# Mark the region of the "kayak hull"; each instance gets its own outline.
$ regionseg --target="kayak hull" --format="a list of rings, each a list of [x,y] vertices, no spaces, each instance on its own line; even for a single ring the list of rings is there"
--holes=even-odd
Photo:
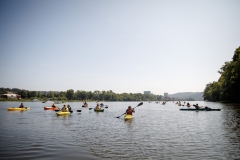
[[[44,110],[59,110],[59,108],[57,107],[44,107]]]
[[[192,108],[183,108],[179,110],[184,111],[221,111],[221,109],[217,109],[207,108],[209,109],[202,108],[198,109]]]
[[[124,119],[127,120],[133,119],[134,116],[132,115],[125,115]]]
[[[10,107],[12,108],[7,108],[8,111],[21,111],[30,110],[30,107],[18,108]]]
[[[70,112],[64,112],[60,111],[56,113],[58,116],[65,115],[70,115]]]
[[[95,112],[104,112],[104,109],[94,109]]]

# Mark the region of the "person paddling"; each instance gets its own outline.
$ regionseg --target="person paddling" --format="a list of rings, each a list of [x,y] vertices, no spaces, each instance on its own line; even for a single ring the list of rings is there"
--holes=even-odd
[[[191,106],[188,102],[186,106],[189,107]]]
[[[132,113],[135,113],[134,107],[132,110],[131,106],[129,106],[125,113],[128,115],[132,115]]]
[[[195,106],[196,110],[199,110],[200,109],[200,105],[199,107],[197,103]]]
[[[22,102],[19,107],[20,108],[24,108],[24,106]]]
[[[55,104],[53,103],[52,107],[55,108],[56,108]]]
[[[101,110],[100,106],[97,102],[96,108],[94,109],[98,110]]]
[[[71,110],[71,109],[70,105],[67,106],[69,113]]]
[[[86,107],[88,107],[88,104],[85,100],[84,105]]]
[[[65,104],[61,110],[63,112],[68,112],[68,109]]]

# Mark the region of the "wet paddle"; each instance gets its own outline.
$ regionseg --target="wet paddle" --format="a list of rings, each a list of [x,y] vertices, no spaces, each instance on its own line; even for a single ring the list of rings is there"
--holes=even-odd
[[[144,103],[142,102],[140,103],[135,107],[133,109],[142,105]],[[114,118],[119,118],[126,113],[123,113],[123,114],[117,117]]]

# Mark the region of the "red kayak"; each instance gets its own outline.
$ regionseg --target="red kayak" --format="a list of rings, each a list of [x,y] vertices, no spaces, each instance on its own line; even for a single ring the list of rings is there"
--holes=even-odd
[[[54,107],[48,106],[50,107],[44,107],[44,110],[59,110],[59,108],[58,107]]]

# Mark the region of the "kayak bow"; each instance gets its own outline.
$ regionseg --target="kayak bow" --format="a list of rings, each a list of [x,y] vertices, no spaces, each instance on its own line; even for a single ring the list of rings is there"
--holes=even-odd
[[[131,115],[126,114],[124,118],[126,120],[127,120],[131,119],[135,116]]]

